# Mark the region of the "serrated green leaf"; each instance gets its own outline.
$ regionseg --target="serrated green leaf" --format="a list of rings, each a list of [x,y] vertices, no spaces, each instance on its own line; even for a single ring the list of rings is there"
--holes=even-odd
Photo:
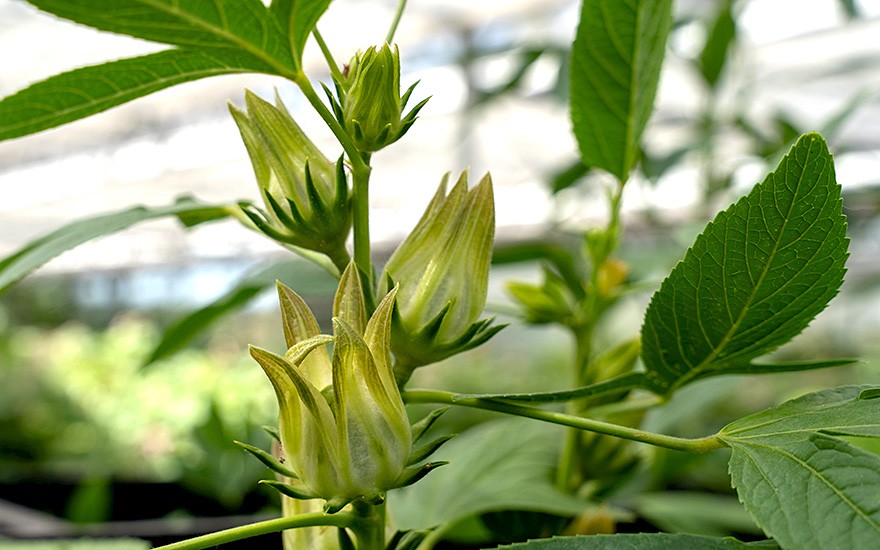
[[[70,223],[61,228],[33,241],[18,251],[0,261],[0,295],[12,285],[51,259],[66,251],[95,238],[117,232],[144,221],[161,217],[195,212],[201,210],[215,210],[219,206],[200,203],[189,197],[182,197],[171,205],[162,207],[151,207],[137,206],[113,213],[101,215]]]
[[[729,469],[733,484],[746,508],[765,531],[787,549],[846,548],[880,548],[880,456],[857,448],[841,440],[821,434],[813,434],[807,438],[787,439],[760,438],[752,440],[726,439],[732,449]]]
[[[585,0],[581,9],[580,22],[572,48],[570,82],[572,124],[584,164],[606,170],[625,182],[639,155],[639,140],[652,111],[667,38],[672,24],[672,0]]]
[[[726,442],[743,442],[755,440],[772,439],[774,446],[791,440],[804,439],[814,432],[822,432],[827,434],[872,437],[880,437],[880,404],[865,396],[872,396],[880,387],[868,386],[845,386],[808,394],[775,407],[742,418],[728,425],[719,432],[719,437]]]
[[[558,491],[552,485],[552,471],[556,464],[558,443],[562,430],[522,419],[505,419],[480,425],[465,432],[444,445],[432,456],[432,460],[448,460],[449,464],[439,469],[412,486],[388,492],[388,497],[397,527],[404,530],[433,528],[439,525],[448,525],[467,517],[489,511],[503,509],[530,510],[571,516],[587,509],[592,505]]]
[[[840,187],[836,182],[832,158],[822,138],[816,134],[805,134],[771,174],[750,193],[719,215],[711,222],[653,296],[642,327],[643,359],[648,376],[668,393],[712,370],[722,374],[727,367],[735,368],[782,345],[802,331],[817,314],[823,310],[842,284],[847,254],[846,221],[841,209]]]
[[[151,41],[181,46],[199,51],[234,50],[245,53],[274,67],[282,74],[294,68],[286,36],[261,0],[76,0],[26,0],[40,9],[66,19],[102,30],[124,34]]]
[[[280,24],[284,32],[289,38],[293,57],[298,65],[301,61],[303,52],[309,35],[315,28],[318,21],[330,4],[331,0],[273,0],[270,6],[270,10]]]
[[[759,548],[778,548],[774,543],[745,543],[730,537],[721,538],[688,534],[641,533],[637,534],[626,534],[556,537],[497,547],[498,549],[523,550],[584,550],[588,549],[603,550],[676,550],[689,549],[712,550],[745,550]]]
[[[250,56],[232,51],[213,53],[173,49],[152,54],[78,69],[57,75],[32,85],[0,101],[0,141],[38,132],[86,117],[175,85],[207,77],[247,72],[271,72],[271,68]]]

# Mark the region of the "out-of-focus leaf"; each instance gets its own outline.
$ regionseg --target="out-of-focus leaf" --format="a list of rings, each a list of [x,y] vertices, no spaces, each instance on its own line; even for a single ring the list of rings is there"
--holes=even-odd
[[[174,354],[183,349],[204,332],[225,316],[243,308],[257,298],[261,292],[275,285],[276,280],[296,281],[295,286],[298,292],[307,294],[314,293],[329,295],[334,292],[336,280],[325,271],[312,264],[301,261],[286,261],[264,267],[244,278],[230,290],[206,306],[184,315],[165,330],[159,342],[143,364],[144,367]]]
[[[733,0],[728,0],[723,3],[712,24],[707,35],[707,39],[698,61],[700,72],[703,77],[710,87],[714,88],[726,64],[729,50],[736,38],[736,22],[732,12],[733,6]]]
[[[0,261],[0,295],[13,284],[59,254],[95,238],[120,231],[143,221],[171,215],[192,214],[201,210],[215,211],[218,206],[198,202],[190,197],[182,197],[171,205],[162,207],[149,207],[139,206],[70,223],[61,228],[33,241],[10,256]]]
[[[639,141],[652,111],[667,39],[672,23],[672,0],[583,0],[579,24],[571,55],[571,119],[584,164],[606,170],[625,182],[639,155]]]
[[[659,493],[645,493],[637,497],[635,507],[640,515],[662,530],[669,532],[680,532],[711,536],[723,536],[735,533],[761,534],[761,530],[733,494],[729,496],[702,492],[671,491]]]
[[[687,534],[651,533],[641,533],[637,534],[626,534],[556,537],[497,547],[498,549],[521,550],[678,550],[689,549],[712,550],[729,550],[770,549],[779,548],[773,542],[745,543],[730,537],[721,538]]]
[[[394,511],[394,520],[400,529],[423,529],[452,524],[465,518],[495,510],[527,510],[563,515],[573,515],[584,512],[591,507],[589,503],[560,492],[552,486],[552,471],[556,464],[561,429],[523,419],[504,419],[477,426],[451,440],[433,455],[432,460],[449,460],[449,464],[431,473],[413,486],[389,492],[390,509]]]
[[[590,168],[580,160],[577,160],[553,174],[549,182],[552,193],[555,194],[573,185],[589,173]]]
[[[232,292],[220,297],[209,305],[194,312],[176,321],[165,331],[160,341],[145,361],[143,367],[172,355],[183,349],[199,335],[226,315],[239,309],[249,303],[264,290],[272,284],[268,282],[264,284],[253,284],[235,287]]]

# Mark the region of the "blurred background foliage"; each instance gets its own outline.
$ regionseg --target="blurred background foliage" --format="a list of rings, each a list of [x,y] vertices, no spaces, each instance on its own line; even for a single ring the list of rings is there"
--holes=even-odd
[[[268,471],[231,442],[237,439],[265,448],[270,442],[259,426],[275,424],[274,396],[262,373],[245,354],[248,342],[275,350],[283,346],[272,293],[253,291],[204,323],[211,330],[186,336],[180,350],[147,365],[156,349],[187,310],[170,301],[158,307],[138,308],[111,301],[97,305],[73,291],[91,277],[104,277],[123,287],[134,275],[127,273],[38,274],[0,297],[0,487],[32,482],[68,484],[61,513],[75,521],[99,521],[111,518],[113,482],[173,483],[219,503],[219,511],[238,512],[249,495],[270,508],[276,504],[255,485]],[[838,138],[862,107],[876,103],[880,88],[877,79],[853,89],[825,119],[758,108],[751,102],[749,65],[738,60],[738,17],[747,2],[726,0],[714,2],[681,2],[666,64],[684,71],[701,91],[699,105],[687,113],[660,111],[644,142],[639,207],[625,212],[620,255],[629,267],[630,292],[612,310],[596,337],[609,346],[637,335],[647,299],[708,219],[742,192],[742,181],[768,170],[803,131],[821,130],[837,156],[856,151],[877,153],[875,146]],[[875,174],[857,188],[844,184],[844,203],[852,238],[850,272],[842,293],[803,335],[777,354],[785,360],[848,356],[862,357],[862,363],[832,370],[757,378],[727,378],[696,384],[677,394],[668,405],[647,415],[645,427],[671,435],[702,436],[738,417],[812,389],[878,380],[876,332],[880,325],[880,266],[877,262],[880,180]],[[642,460],[614,501],[622,509],[608,512],[624,525],[636,515],[656,528],[715,534],[754,533],[754,527],[733,498],[722,452],[699,457],[661,449],[639,449]],[[558,44],[534,43],[477,28],[463,28],[457,63],[465,76],[468,92],[459,130],[462,144],[477,139],[481,119],[510,97],[565,106],[568,50]],[[489,310],[505,321],[529,318],[504,291],[505,280],[536,280],[565,262],[580,263],[586,221],[572,209],[601,203],[609,181],[578,161],[572,158],[545,172],[544,183],[554,212],[537,237],[504,233],[498,245]],[[573,350],[565,330],[538,323],[511,325],[483,347],[417,372],[410,386],[442,388],[465,393],[554,390],[567,387]],[[459,518],[454,538],[463,544],[489,540],[517,540],[533,534],[529,517],[502,518],[477,508],[472,518]],[[671,191],[664,181],[689,177],[698,192],[688,208],[669,213],[651,200]],[[483,411],[451,410],[434,429],[459,434],[496,417]],[[332,288],[314,272],[291,286],[306,293],[314,311],[328,311]],[[860,24],[860,3],[839,1],[839,8],[853,25]],[[499,78],[485,79],[486,68],[503,59],[506,69]],[[531,512],[563,515],[567,510],[539,504]],[[417,527],[438,517],[401,517]],[[726,512],[703,517],[709,500]],[[535,70],[550,76],[535,93]],[[468,445],[451,446],[467,461]],[[500,533],[501,525],[521,527],[516,533]],[[413,417],[424,415],[429,408],[412,407]],[[651,129],[662,122],[666,135]],[[856,58],[848,70],[862,70]]]

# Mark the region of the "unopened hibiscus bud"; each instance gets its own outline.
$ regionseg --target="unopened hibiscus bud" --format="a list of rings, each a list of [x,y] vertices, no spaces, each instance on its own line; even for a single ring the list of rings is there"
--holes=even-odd
[[[448,173],[443,179],[437,192],[416,227],[391,256],[385,267],[384,290],[391,284],[400,285],[392,334],[392,350],[396,358],[395,373],[399,383],[405,382],[416,367],[432,363],[485,342],[503,327],[491,325],[492,319],[478,320],[485,306],[495,226],[492,182],[488,173],[475,188],[468,191],[466,171],[447,195]]]
[[[353,57],[348,67],[347,79],[341,85],[339,103],[333,106],[337,116],[359,149],[366,152],[376,151],[396,141],[405,134],[414,122],[419,111],[429,99],[423,100],[404,116],[403,111],[416,85],[414,83],[401,97],[400,92],[400,64],[398,48],[386,44],[381,47],[371,47]]]
[[[434,465],[410,466],[426,457],[423,449],[412,451],[413,433],[392,371],[390,349],[391,318],[397,290],[389,292],[368,320],[357,268],[351,263],[342,276],[334,305],[334,337],[319,334],[314,316],[299,296],[279,282],[279,290],[285,335],[290,349],[282,356],[252,346],[251,354],[264,370],[272,383],[279,403],[279,434],[286,461],[283,468],[291,483],[269,482],[286,495],[299,499],[320,498],[326,500],[325,510],[334,513],[353,500],[380,501],[387,490],[411,483]],[[331,359],[324,346],[331,341],[335,342]]]
[[[345,246],[352,224],[351,205],[343,162],[333,163],[326,158],[295,122],[279,98],[274,106],[250,92],[245,93],[247,113],[231,105],[230,109],[249,153],[264,203],[265,211],[243,203],[242,208],[248,220],[264,233],[279,241],[322,253],[328,256],[341,271],[347,264],[349,259]]]

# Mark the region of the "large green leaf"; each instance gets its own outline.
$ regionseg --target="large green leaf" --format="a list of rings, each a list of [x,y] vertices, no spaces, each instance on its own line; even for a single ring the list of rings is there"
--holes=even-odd
[[[880,456],[857,448],[841,440],[821,434],[814,434],[806,439],[792,440],[780,444],[768,439],[749,441],[727,440],[732,449],[729,469],[733,484],[746,508],[766,532],[788,549],[843,548],[880,548]]]
[[[33,5],[55,15],[102,30],[129,35],[151,41],[187,47],[200,51],[233,50],[246,53],[278,68],[283,75],[285,70],[294,68],[286,35],[260,0],[27,0]]]
[[[212,53],[173,49],[147,55],[78,69],[48,78],[0,101],[0,140],[10,139],[38,132],[89,116],[174,85],[211,76],[248,72],[270,72],[271,68],[252,56],[231,51]]]
[[[844,277],[847,254],[846,224],[831,156],[821,135],[804,134],[771,174],[742,199],[716,216],[652,297],[642,329],[643,359],[649,377],[659,386],[670,391],[711,371],[722,374],[729,368],[734,373],[755,358],[777,348],[802,331],[836,294]]]
[[[430,458],[434,460],[449,460],[449,464],[433,472],[412,486],[389,493],[390,507],[394,512],[394,523],[401,529],[423,529],[450,525],[470,516],[498,510],[528,510],[563,515],[575,515],[589,508],[591,504],[555,490],[551,481],[558,454],[558,442],[562,432],[557,426],[550,427],[524,419],[504,419],[484,424],[471,429],[447,443]]]
[[[273,0],[269,8],[281,26],[285,34],[289,36],[294,59],[300,63],[308,36],[314,29],[318,21],[330,4],[331,0]]]
[[[584,0],[578,29],[572,48],[570,86],[571,114],[574,132],[585,165],[605,169],[624,182],[640,155],[639,140],[652,111],[667,38],[672,24],[672,0]]]
[[[736,421],[723,428],[717,436],[732,448],[729,469],[733,484],[746,508],[764,530],[787,548],[880,548],[880,456],[855,447],[831,435],[880,437],[880,387],[848,386],[812,393]]]
[[[218,206],[200,203],[191,198],[185,197],[168,206],[160,207],[147,207],[139,206],[70,223],[61,228],[33,241],[10,256],[0,261],[0,294],[6,291],[10,286],[48,261],[62,253],[97,237],[104,236],[125,229],[143,221],[166,216],[192,214],[201,210],[216,212]]]
[[[880,402],[877,398],[878,387],[869,386],[846,386],[808,394],[775,407],[738,420],[725,427],[719,435],[722,439],[741,442],[771,438],[775,444],[785,441],[805,438],[807,434],[820,431],[827,434],[872,437],[880,437]]]
[[[770,549],[778,547],[771,542],[745,543],[729,537],[721,538],[688,534],[650,533],[641,533],[637,534],[626,534],[556,537],[497,547],[501,549],[520,550],[584,550],[588,549],[603,550],[678,550],[689,549],[712,550],[746,550],[759,548]]]

